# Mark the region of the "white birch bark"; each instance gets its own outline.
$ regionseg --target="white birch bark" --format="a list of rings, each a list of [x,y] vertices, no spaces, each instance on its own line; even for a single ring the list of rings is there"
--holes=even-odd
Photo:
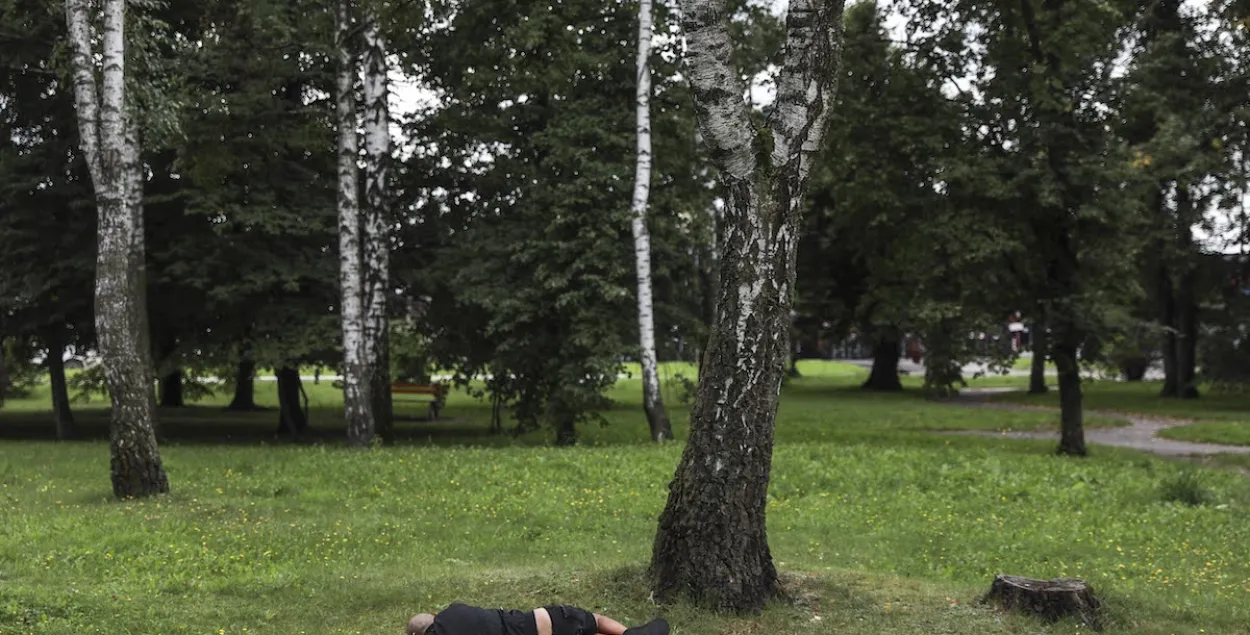
[[[783,65],[777,81],[777,93],[771,123],[774,145],[771,160],[774,168],[783,168],[784,177],[799,195],[789,197],[786,214],[797,214],[805,191],[812,160],[820,148],[837,85],[837,75],[829,71],[838,67],[841,57],[844,0],[791,0],[786,18],[786,41]]]
[[[81,148],[89,168],[98,209],[95,317],[97,336],[112,404],[110,433],[111,473],[114,494],[119,497],[145,496],[169,491],[168,482],[157,448],[155,409],[147,328],[142,204],[143,186],[137,127],[126,98],[125,31],[126,7],[124,0],[105,0],[102,7],[101,78],[97,84],[91,4],[88,0],[66,0],[65,6],[71,56],[71,64]]]
[[[838,69],[844,0],[791,0],[786,23],[787,39],[775,110],[765,130],[756,130],[749,116],[742,83],[730,66],[729,7],[723,0],[683,0],[682,25],[687,40],[686,71],[705,143],[719,169],[725,202],[723,232],[720,237],[720,285],[717,316],[706,351],[691,422],[690,439],[679,463],[653,547],[652,562],[657,598],[667,600],[678,594],[720,609],[756,610],[780,590],[765,532],[765,512],[778,398],[789,342],[790,315],[801,206],[813,152],[817,149],[827,120]],[[763,156],[756,134],[772,134],[774,147],[771,156]]]
[[[351,43],[352,19],[352,0],[338,0],[336,15],[336,46],[338,57],[336,84],[336,120],[338,131],[338,184],[337,199],[339,226],[341,313],[344,359],[343,379],[345,416],[349,441],[357,445],[367,445],[372,441],[375,431],[366,358],[363,265],[361,254],[362,221],[359,200],[357,163],[359,150],[355,90],[356,60]]]
[[[93,184],[103,183],[103,178],[99,140],[99,97],[93,53],[90,5],[89,0],[66,0],[67,28],[69,38],[71,71],[75,100],[75,105],[80,136],[80,144]]]
[[[372,391],[373,412],[379,431],[386,435],[389,431],[392,414],[390,394],[388,311],[390,228],[388,170],[391,154],[387,44],[374,12],[363,29],[364,45],[364,123],[366,154],[364,233],[363,242],[365,320],[364,324],[366,360]]]
[[[652,35],[652,0],[641,0],[639,4],[639,25],[637,58],[636,121],[637,146],[635,184],[631,205],[637,285],[638,319],[644,407],[653,441],[661,441],[672,437],[671,425],[660,392],[655,336],[650,255],[650,240],[646,221],[652,169],[652,152],[649,101],[651,86],[649,63]]]

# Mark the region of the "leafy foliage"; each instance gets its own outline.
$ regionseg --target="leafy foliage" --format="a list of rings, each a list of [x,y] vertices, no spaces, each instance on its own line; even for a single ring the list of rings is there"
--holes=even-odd
[[[431,33],[421,69],[443,101],[440,107],[409,128],[426,143],[431,156],[414,155],[406,165],[409,188],[417,198],[411,232],[402,237],[414,258],[396,268],[412,272],[403,281],[414,297],[429,296],[421,312],[435,361],[457,370],[462,382],[478,373],[490,373],[487,390],[512,405],[523,430],[550,422],[563,442],[575,439],[574,426],[610,405],[601,393],[617,379],[620,358],[633,350],[632,275],[627,209],[632,176],[634,64],[622,43],[632,42],[636,13],[623,4],[559,3],[525,8],[517,20],[501,21],[494,17],[512,10],[493,0],[480,0],[461,5],[445,29]],[[652,105],[656,156],[651,223],[658,330],[688,340],[699,335],[692,251],[696,245],[689,229],[711,201],[694,157],[694,134],[683,92],[672,79],[673,67],[661,49],[655,56],[656,93]]]
[[[65,36],[64,13],[48,3],[8,0],[0,3],[0,95],[0,315],[0,330],[7,335],[39,336],[49,329],[71,325],[78,345],[92,342],[93,269],[95,260],[95,201],[84,163],[78,155],[78,136],[72,94],[61,89],[68,73],[57,42]]]
[[[190,89],[182,116],[183,138],[177,149],[178,195],[186,205],[153,257],[163,263],[161,279],[175,288],[200,294],[198,328],[178,333],[192,350],[202,351],[201,366],[224,365],[243,358],[262,364],[280,365],[302,361],[332,361],[338,324],[332,309],[336,304],[336,233],[333,180],[334,141],[327,95],[333,82],[328,54],[330,21],[323,5],[312,3],[237,2],[222,0],[206,3],[202,19],[210,35],[203,46],[188,52],[182,69]]]
[[[828,147],[815,175],[799,258],[799,311],[811,322],[829,327],[827,335],[838,339],[855,328],[874,340],[899,340],[905,332],[925,333],[929,389],[941,396],[959,382],[962,363],[987,352],[973,347],[967,332],[992,331],[994,322],[1006,312],[1013,289],[1001,270],[1007,253],[1018,248],[1014,238],[999,224],[1000,208],[970,195],[984,184],[984,157],[966,131],[972,120],[967,103],[943,93],[947,79],[933,63],[890,44],[877,3],[861,2],[847,10],[843,76],[831,124]]]

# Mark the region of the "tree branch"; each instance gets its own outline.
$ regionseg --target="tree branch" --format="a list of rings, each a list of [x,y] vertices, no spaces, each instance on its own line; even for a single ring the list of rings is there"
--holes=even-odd
[[[791,0],[786,19],[786,41],[783,66],[778,78],[775,107],[770,119],[773,137],[772,161],[773,167],[796,166],[799,179],[805,179],[810,166],[809,156],[819,150],[831,104],[836,90],[842,40],[844,0]]]
[[[103,77],[99,116],[99,126],[101,157],[105,167],[122,168],[126,132],[125,127],[125,36],[124,32],[125,10],[125,0],[106,0],[104,4],[103,45],[102,55]],[[109,178],[117,178],[116,174]]]
[[[728,32],[729,14],[724,0],[682,0],[681,25],[687,41],[686,66],[700,127],[714,163],[730,178],[745,179],[751,176],[758,161],[757,151],[753,144],[753,128],[743,96],[747,87],[729,63],[733,46]]]
[[[65,4],[70,50],[71,71],[80,136],[81,147],[92,178],[98,184],[102,177],[99,144],[99,97],[92,59],[92,51],[90,27],[90,16],[88,0],[66,0]]]

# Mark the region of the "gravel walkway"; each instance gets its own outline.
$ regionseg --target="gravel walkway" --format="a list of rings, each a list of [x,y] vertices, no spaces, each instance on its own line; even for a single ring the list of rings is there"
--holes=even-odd
[[[1135,449],[1169,457],[1180,457],[1217,454],[1250,454],[1250,446],[1238,446],[1180,441],[1161,438],[1155,435],[1161,430],[1188,425],[1193,422],[1104,411],[1086,411],[1087,413],[1129,421],[1131,425],[1123,427],[1085,430],[1085,442]],[[967,407],[976,407],[1022,411],[1044,410],[1057,412],[1057,407],[1033,406],[987,401],[988,396],[1019,390],[1014,388],[965,389],[954,403]],[[955,433],[994,437],[1045,439],[1059,440],[1058,430],[1051,432],[1017,432],[961,431]]]

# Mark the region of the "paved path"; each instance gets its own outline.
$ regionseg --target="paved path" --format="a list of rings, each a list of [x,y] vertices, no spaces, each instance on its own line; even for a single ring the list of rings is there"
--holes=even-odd
[[[1187,442],[1161,438],[1155,435],[1161,430],[1188,425],[1193,422],[1104,411],[1085,411],[1090,414],[1126,420],[1132,425],[1123,427],[1085,430],[1085,440],[1090,443],[1129,448],[1169,457],[1182,457],[1217,454],[1250,454],[1250,446],[1240,446]],[[1023,405],[988,401],[988,396],[1018,390],[1013,388],[965,389],[956,403],[966,407],[977,407],[1020,411],[1037,410],[1058,411],[1052,407]],[[960,431],[956,434],[970,434],[979,436],[1044,439],[1058,440],[1059,432],[1020,432]]]

